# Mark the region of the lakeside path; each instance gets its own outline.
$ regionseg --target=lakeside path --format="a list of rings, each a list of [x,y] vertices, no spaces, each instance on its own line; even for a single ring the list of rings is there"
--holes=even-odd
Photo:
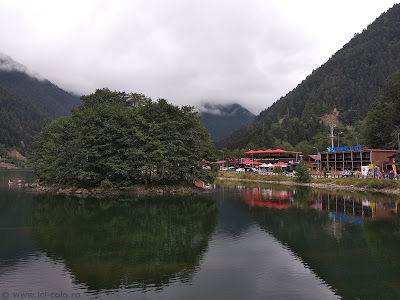
[[[312,188],[316,188],[330,190],[340,190],[359,191],[364,192],[383,193],[396,195],[400,195],[400,189],[396,188],[378,189],[374,188],[362,187],[357,187],[353,185],[340,185],[332,183],[313,183],[315,182],[307,183],[301,183],[293,181],[277,181],[269,180],[251,179],[237,178],[221,177],[217,177],[218,180],[223,181],[251,182],[257,183],[270,184],[276,184],[298,186],[307,186]]]

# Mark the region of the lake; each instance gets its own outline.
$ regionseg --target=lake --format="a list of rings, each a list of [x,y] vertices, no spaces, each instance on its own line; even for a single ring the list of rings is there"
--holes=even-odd
[[[3,170],[0,174],[0,299],[36,298],[105,299],[400,299],[400,244],[399,197],[387,195],[350,192],[331,192],[306,188],[236,183],[218,183],[211,192],[188,196],[89,198],[53,195],[38,195],[25,192],[23,183],[34,181],[33,173]],[[21,186],[8,186],[8,180],[22,180]]]

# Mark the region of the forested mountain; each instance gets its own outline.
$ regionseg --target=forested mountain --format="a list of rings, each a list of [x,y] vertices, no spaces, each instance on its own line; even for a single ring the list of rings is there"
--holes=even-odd
[[[8,147],[27,145],[31,142],[32,138],[44,125],[52,120],[61,116],[67,116],[71,114],[70,109],[83,103],[79,97],[71,94],[59,88],[47,80],[40,78],[40,76],[29,72],[27,68],[3,54],[0,55],[0,143]]]
[[[17,95],[27,100],[32,104],[39,109],[40,112],[49,116],[53,119],[62,116],[70,115],[71,108],[76,107],[82,103],[79,96],[73,95],[61,89],[49,81],[40,77],[39,75],[31,74],[27,74],[27,68],[3,54],[0,54],[0,83],[8,89],[12,91]]]
[[[379,94],[387,78],[394,75],[400,68],[400,5],[398,3],[379,17],[361,33],[354,36],[352,40],[336,53],[323,65],[314,71],[293,90],[258,115],[251,125],[244,127],[225,138],[218,146],[232,149],[241,148],[250,143],[256,148],[271,147],[284,141],[288,142],[297,149],[305,146],[309,148],[315,146],[321,149],[329,146],[329,124],[335,124],[338,132],[343,133],[343,141],[355,143],[361,120],[365,117],[372,103],[379,98]]]
[[[385,85],[381,92],[379,101],[373,103],[366,117],[362,123],[362,132],[366,142],[372,148],[378,148],[399,149],[398,159],[400,162],[400,71],[396,75],[388,79],[385,83]]]
[[[34,106],[14,93],[10,91],[0,84],[0,144],[3,144],[7,146],[14,146],[23,147],[31,142],[33,137],[50,119],[44,115]]]
[[[205,103],[197,108],[198,113],[204,126],[210,134],[210,136],[213,141],[217,141],[221,139],[230,133],[238,129],[243,126],[248,124],[252,122],[255,116],[255,115],[240,105],[238,104],[219,105],[217,104]]]

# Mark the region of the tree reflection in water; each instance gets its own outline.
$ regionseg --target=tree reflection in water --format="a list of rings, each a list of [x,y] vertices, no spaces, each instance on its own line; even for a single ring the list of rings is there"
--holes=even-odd
[[[180,197],[160,197],[128,199],[82,199],[41,195],[36,198],[33,205],[32,229],[34,237],[39,247],[50,257],[56,260],[62,260],[76,282],[85,284],[90,290],[98,290],[128,287],[146,288],[151,287],[160,288],[171,280],[190,281],[208,245],[209,240],[216,227],[217,207],[213,198],[207,195],[199,195]]]

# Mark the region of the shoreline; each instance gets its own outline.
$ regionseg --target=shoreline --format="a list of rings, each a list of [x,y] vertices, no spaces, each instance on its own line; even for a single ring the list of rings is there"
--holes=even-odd
[[[119,189],[88,188],[74,187],[68,187],[58,184],[42,184],[37,182],[31,183],[25,184],[26,192],[30,193],[45,194],[68,195],[93,197],[112,196],[118,196],[122,195],[127,196],[143,196],[166,195],[186,195],[200,193],[206,190],[195,185],[184,184],[169,186],[151,186],[139,185],[135,187]]]
[[[400,195],[400,189],[379,189],[364,187],[357,187],[353,186],[339,185],[331,183],[327,184],[317,183],[303,183],[291,181],[269,181],[257,179],[244,179],[238,178],[220,177],[215,178],[221,181],[236,181],[251,182],[269,184],[294,185],[292,186],[305,186],[313,188],[317,188],[329,190],[342,190],[357,191],[371,193],[383,193],[395,195]]]

